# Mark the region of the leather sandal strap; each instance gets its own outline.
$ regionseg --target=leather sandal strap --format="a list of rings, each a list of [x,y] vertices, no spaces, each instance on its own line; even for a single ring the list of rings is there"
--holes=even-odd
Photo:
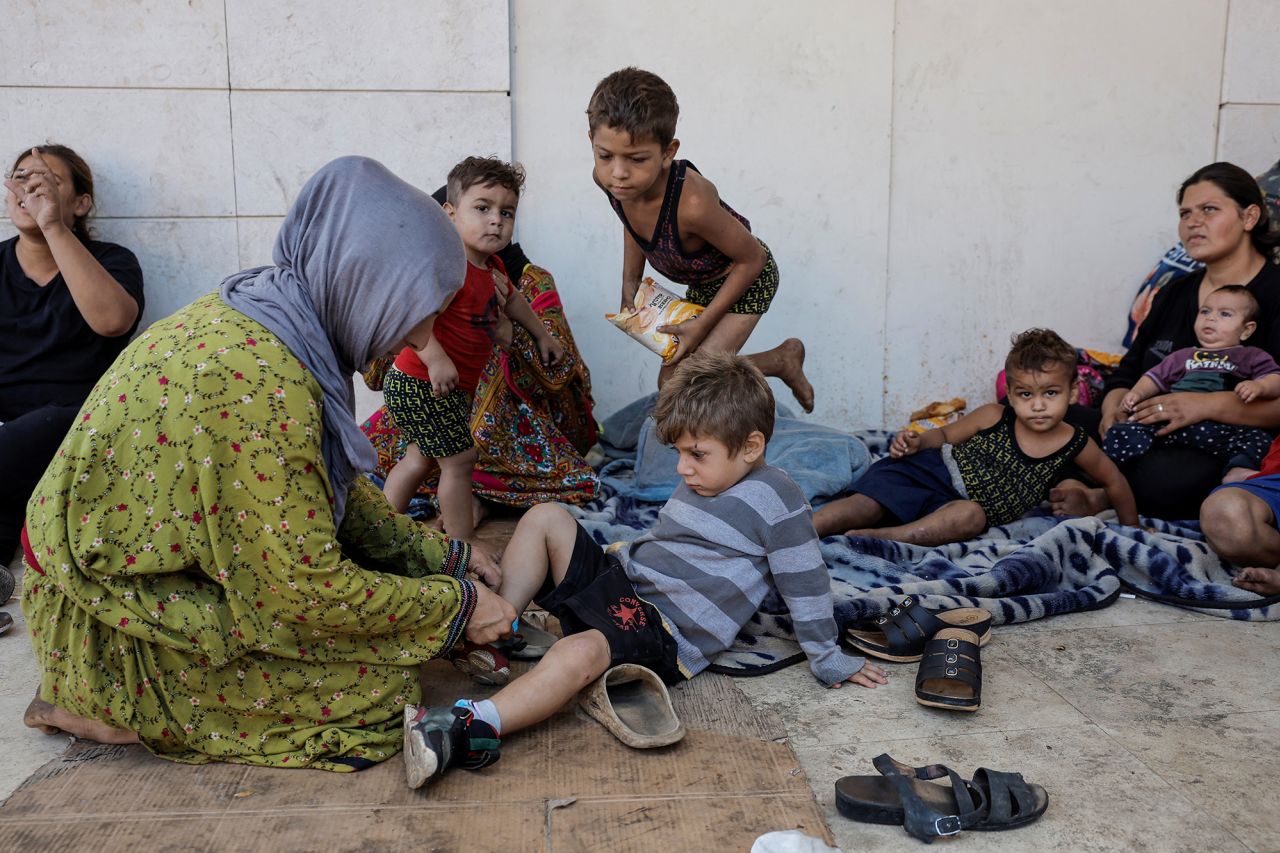
[[[873,765],[891,783],[898,794],[904,810],[904,828],[908,833],[921,840],[931,843],[934,838],[954,835],[981,822],[988,811],[985,797],[980,788],[968,783],[948,767],[936,764],[913,768],[891,759],[886,753],[873,759]],[[909,778],[928,779],[938,778],[944,773],[950,778],[957,805],[957,813],[948,815],[934,809],[919,798]]]
[[[1010,773],[980,768],[974,774],[975,786],[980,775],[985,777],[986,789],[989,793],[989,807],[986,822],[994,826],[1001,826],[1009,823],[1017,817],[1028,814],[1035,808],[1035,796],[1020,773]],[[1016,816],[1013,806],[1016,802],[1017,808]]]
[[[909,596],[876,621],[877,626],[885,635],[888,648],[895,653],[910,653],[917,650],[939,630],[947,626],[921,605],[919,599],[913,596]]]
[[[925,681],[940,679],[960,682],[967,685],[977,693],[981,688],[981,671],[980,666],[966,666],[962,664],[938,664],[922,665],[917,673],[916,684],[918,688]]]

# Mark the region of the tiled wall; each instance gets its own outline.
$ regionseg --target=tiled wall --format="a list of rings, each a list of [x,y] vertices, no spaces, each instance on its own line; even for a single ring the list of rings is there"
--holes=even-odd
[[[1272,0],[809,0],[802,4],[732,0],[624,2],[620,0],[222,0],[8,3],[0,48],[0,156],[8,158],[32,142],[55,139],[81,150],[98,173],[99,234],[135,249],[147,272],[148,320],[166,314],[238,268],[266,262],[280,217],[308,174],[331,157],[352,152],[374,156],[426,190],[438,186],[451,163],[472,152],[515,156],[530,170],[517,233],[533,258],[555,272],[605,415],[652,387],[658,363],[602,320],[617,305],[622,231],[591,178],[584,109],[596,80],[626,63],[651,68],[670,80],[681,101],[681,154],[697,163],[772,246],[783,271],[783,290],[750,342],[759,349],[796,334],[806,339],[822,422],[853,427],[895,422],[917,404],[959,394],[983,402],[1011,331],[1050,324],[1081,345],[1117,349],[1130,296],[1153,261],[1174,238],[1173,191],[1186,173],[1220,156],[1260,172],[1280,157],[1280,80],[1274,60],[1280,5]]]

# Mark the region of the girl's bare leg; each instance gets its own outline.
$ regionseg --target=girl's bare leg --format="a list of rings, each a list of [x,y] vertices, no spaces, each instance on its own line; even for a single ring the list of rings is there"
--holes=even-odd
[[[876,525],[884,516],[885,512],[882,506],[871,498],[861,494],[855,494],[829,502],[815,511],[813,517],[815,529],[819,536],[839,535],[853,528],[862,528]]]
[[[986,514],[976,502],[965,500],[957,500],[944,505],[933,512],[915,521],[900,526],[848,531],[849,535],[856,535],[890,540],[925,546],[932,546],[967,540],[979,535],[987,528]]]

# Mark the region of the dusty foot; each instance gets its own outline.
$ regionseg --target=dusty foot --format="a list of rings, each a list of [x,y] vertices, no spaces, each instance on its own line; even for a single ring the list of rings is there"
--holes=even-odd
[[[1252,567],[1242,569],[1233,579],[1233,586],[1251,591],[1263,596],[1269,596],[1280,595],[1280,571],[1274,568]]]
[[[139,742],[136,733],[111,726],[103,722],[85,719],[42,700],[37,696],[32,701],[24,714],[24,723],[29,727],[36,728],[46,734],[56,734],[61,731],[79,738],[109,744],[125,744]]]
[[[1259,473],[1257,470],[1243,467],[1233,467],[1226,472],[1222,479],[1222,483],[1226,484],[1244,481],[1254,475]]]
[[[803,342],[797,338],[789,338],[778,347],[781,363],[781,367],[778,376],[790,389],[798,402],[807,413],[812,412],[814,407],[814,390],[804,372],[805,348]]]
[[[1086,516],[1094,516],[1110,507],[1105,491],[1100,489],[1058,487],[1050,490],[1049,495],[1051,509],[1055,515]]]

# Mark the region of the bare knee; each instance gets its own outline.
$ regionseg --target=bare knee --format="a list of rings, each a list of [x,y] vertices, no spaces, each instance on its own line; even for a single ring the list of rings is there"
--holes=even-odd
[[[1252,497],[1242,490],[1233,488],[1215,492],[1201,506],[1200,523],[1207,542],[1214,551],[1234,562],[1239,558],[1251,554],[1257,541],[1261,521],[1250,505]]]
[[[580,691],[601,675],[610,667],[611,655],[607,640],[600,631],[593,629],[570,635],[554,643],[544,659],[547,663],[572,676],[575,682],[575,689]]]
[[[398,471],[403,469],[403,475],[413,475],[419,479],[424,477],[430,465],[430,459],[421,453],[416,444],[410,444],[401,458],[392,469]]]
[[[976,537],[987,529],[988,525],[987,515],[981,506],[973,501],[964,501],[957,504],[957,516],[958,532],[969,538]]]
[[[451,472],[466,471],[468,476],[478,460],[478,450],[473,446],[466,450],[437,460],[442,472],[447,471]]]

